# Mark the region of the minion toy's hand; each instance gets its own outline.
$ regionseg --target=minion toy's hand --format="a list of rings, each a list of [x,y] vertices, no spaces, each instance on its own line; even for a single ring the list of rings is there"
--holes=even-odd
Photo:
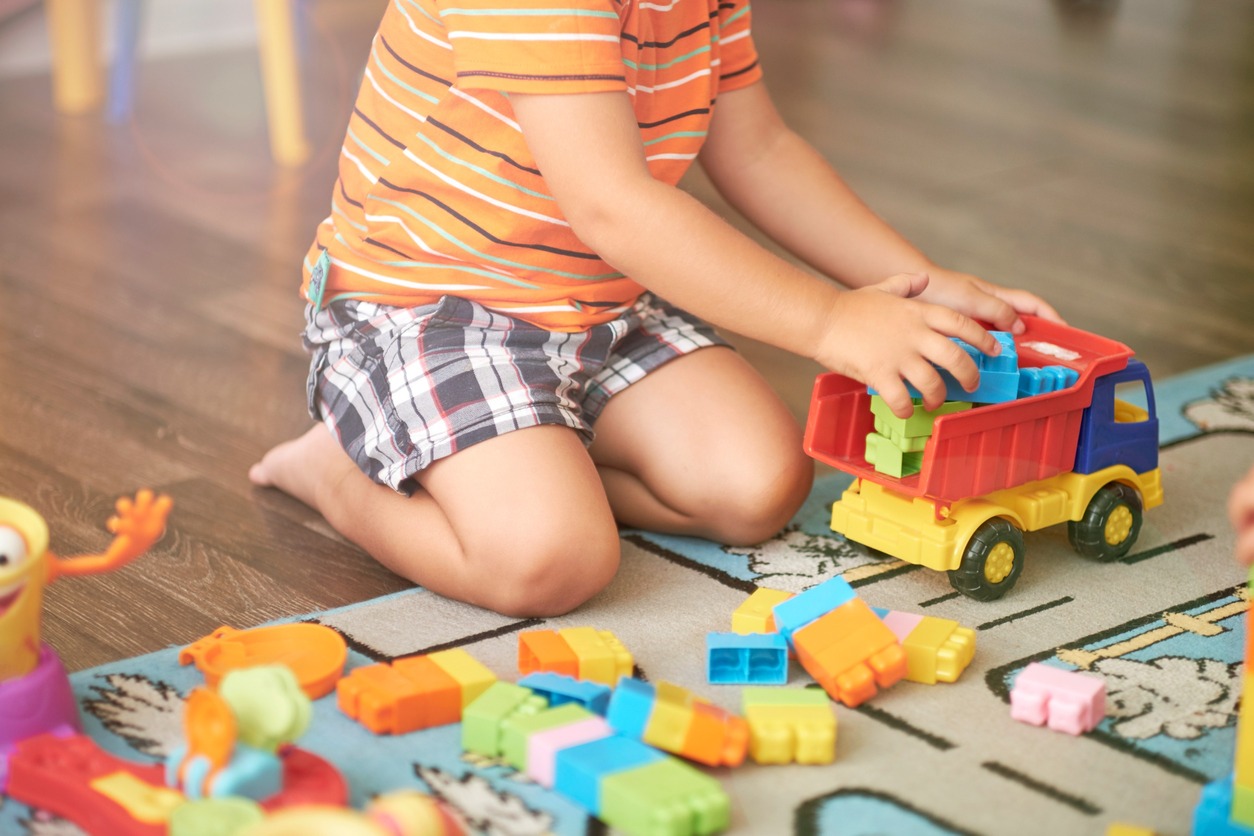
[[[107,527],[116,537],[104,553],[50,561],[49,568],[52,576],[94,574],[120,567],[147,551],[163,534],[172,502],[168,496],[156,494],[146,489],[138,492],[134,498],[122,497],[116,503],[116,514],[108,520]]]

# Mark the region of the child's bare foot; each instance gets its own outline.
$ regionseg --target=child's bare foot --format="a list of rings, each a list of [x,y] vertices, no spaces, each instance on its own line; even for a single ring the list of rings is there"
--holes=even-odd
[[[260,462],[251,467],[248,474],[250,481],[259,486],[277,488],[318,509],[318,489],[337,480],[344,470],[355,470],[355,467],[324,425],[316,424],[298,438],[279,444],[266,453]]]

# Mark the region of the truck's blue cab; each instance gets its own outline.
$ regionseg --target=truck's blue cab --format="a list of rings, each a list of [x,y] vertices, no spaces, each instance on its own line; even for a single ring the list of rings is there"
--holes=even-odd
[[[1159,432],[1152,383],[1147,369],[1141,361],[1131,357],[1125,369],[1103,376],[1095,381],[1091,405],[1084,411],[1078,443],[1074,472],[1088,474],[1121,463],[1130,467],[1138,473],[1146,473],[1158,467]],[[1144,387],[1145,409],[1115,396],[1119,385],[1138,384]]]

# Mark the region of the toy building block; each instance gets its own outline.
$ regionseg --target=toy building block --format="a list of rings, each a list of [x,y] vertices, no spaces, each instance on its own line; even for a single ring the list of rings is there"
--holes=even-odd
[[[570,702],[577,703],[592,712],[601,716],[606,715],[612,691],[610,687],[601,683],[576,679],[572,677],[547,671],[540,671],[520,678],[518,684],[531,690],[546,699],[552,708]]]
[[[621,771],[607,776],[601,781],[600,817],[605,823],[632,836],[653,836],[660,833],[669,836],[702,836],[724,831],[730,823],[730,801],[719,782],[690,766],[671,757],[629,770]]]
[[[501,727],[504,721],[515,715],[534,714],[549,708],[545,698],[534,693],[529,689],[512,683],[497,681],[465,708],[462,714],[462,746],[464,750],[495,759],[501,755]]]
[[[905,653],[894,634],[861,599],[855,598],[798,630],[793,636],[793,646],[803,667],[831,696],[852,708],[903,678],[908,667]]]
[[[794,593],[761,587],[755,590],[732,614],[731,631],[741,635],[757,633],[773,633],[777,632],[773,616],[773,607],[792,597]]]
[[[1156,836],[1155,832],[1149,828],[1123,823],[1116,822],[1108,825],[1105,836]]]
[[[665,682],[655,685],[625,677],[615,689],[606,718],[611,727],[620,734],[640,740],[661,750],[712,766],[736,766],[743,762],[748,743],[748,729],[743,719],[697,697],[682,687]]]
[[[1057,391],[1068,388],[1078,381],[1078,372],[1065,366],[1045,366],[1043,367],[1028,367],[1019,369],[1019,379],[1017,397],[1022,398]]]
[[[527,739],[526,774],[542,786],[552,789],[555,783],[557,754],[562,750],[613,735],[613,731],[601,716],[593,714],[585,719],[534,732]]]
[[[970,409],[973,404],[964,400],[947,401],[935,410],[927,410],[922,404],[922,399],[914,399],[914,408],[911,416],[903,419],[895,415],[879,395],[870,398],[870,408],[873,415],[875,432],[889,439],[895,447],[904,452],[921,452],[932,435],[936,418],[945,415]]]
[[[923,452],[906,452],[895,445],[890,438],[875,432],[866,434],[865,459],[874,467],[877,472],[899,478],[921,472]]]
[[[426,728],[458,722],[464,709],[497,680],[495,675],[464,650],[455,649],[397,659],[390,663],[380,663],[355,669],[337,684],[337,701],[341,710],[377,734],[401,734]]]
[[[791,643],[795,632],[825,614],[856,598],[856,594],[848,582],[838,575],[811,587],[775,605],[772,610],[777,629]]]
[[[786,639],[778,633],[746,634],[712,632],[707,635],[707,681],[713,684],[785,684],[788,677],[788,647]]]
[[[825,764],[834,761],[837,730],[837,721],[830,698],[822,691],[815,689],[745,687],[742,693],[742,709],[750,731],[750,756],[759,764]]]
[[[526,631],[519,634],[518,669],[524,675],[539,671],[549,671],[585,680],[592,680],[611,686],[622,676],[630,676],[634,662],[631,654],[611,632],[588,627],[553,630]]]
[[[980,373],[980,383],[975,391],[967,392],[947,370],[936,367],[946,387],[945,401],[965,401],[975,403],[999,403],[1015,400],[1018,395],[1019,375],[1018,354],[1013,335],[1008,332],[992,331],[992,335],[1000,345],[1001,351],[997,356],[987,355],[961,339],[950,337],[975,363]],[[921,398],[923,394],[907,382],[907,389],[912,398]],[[867,388],[872,395],[876,394],[874,390]]]
[[[271,664],[281,664],[295,672],[302,688],[311,699],[317,699],[330,693],[342,675],[347,658],[347,644],[343,637],[329,626],[312,623],[294,623],[239,630],[225,626],[183,648],[177,657],[181,665],[192,663],[204,674],[208,685],[214,689],[222,677],[232,670]]]
[[[515,713],[503,720],[500,725],[500,755],[504,762],[525,773],[528,767],[529,739],[535,734],[580,722],[597,716],[575,703],[569,703],[553,708],[547,708],[531,714]]]
[[[872,609],[896,635],[906,654],[908,668],[904,679],[918,683],[955,682],[974,657],[976,635],[974,631],[952,620],[876,608]]]
[[[1010,694],[1012,718],[1035,725],[1047,725],[1051,729],[1077,735],[1094,729],[1105,715],[1105,681],[1098,677],[1052,667],[1039,663],[1030,663],[1015,679]]]
[[[608,776],[666,759],[662,752],[635,739],[619,735],[615,735],[560,750],[556,753],[554,788],[558,793],[578,804],[595,816],[601,815],[601,783]]]
[[[1234,786],[1232,774],[1205,785],[1194,811],[1192,832],[1193,836],[1254,836],[1254,827],[1238,822],[1232,815]]]

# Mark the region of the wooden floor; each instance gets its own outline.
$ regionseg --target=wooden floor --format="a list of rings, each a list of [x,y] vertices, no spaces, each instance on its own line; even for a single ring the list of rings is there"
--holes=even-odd
[[[278,493],[250,488],[245,469],[270,445],[305,429],[298,264],[328,203],[338,145],[381,0],[314,0],[305,34],[310,127],[318,157],[300,171],[280,171],[269,162],[255,51],[152,61],[142,68],[136,120],[124,127],[52,114],[47,77],[0,79],[0,493],[33,505],[49,521],[54,552],[70,556],[104,546],[104,522],[116,497],[147,485],[170,493],[176,502],[167,537],[148,558],[109,576],[58,581],[46,595],[45,636],[75,669],[195,639],[225,623],[242,628],[271,618],[363,600],[407,585],[331,534],[310,510]],[[1238,3],[965,0],[947,4],[882,0],[771,0],[755,6],[755,32],[770,86],[785,116],[835,162],[869,202],[938,261],[1048,296],[1073,323],[1131,344],[1159,378],[1254,350],[1254,5]],[[768,348],[740,341],[801,417],[816,367]],[[691,177],[691,190],[717,203],[702,177]]]

